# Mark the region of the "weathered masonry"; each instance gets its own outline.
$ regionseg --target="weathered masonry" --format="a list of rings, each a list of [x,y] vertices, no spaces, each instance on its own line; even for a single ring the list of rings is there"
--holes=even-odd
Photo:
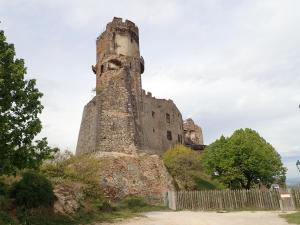
[[[76,154],[101,151],[108,152],[118,152],[130,154],[134,154],[140,152],[146,152],[160,155],[171,146],[177,143],[185,143],[199,146],[203,146],[203,140],[201,128],[194,130],[195,126],[184,126],[182,115],[172,100],[158,99],[152,97],[151,93],[147,93],[142,89],[141,80],[141,75],[144,71],[145,66],[143,57],[140,55],[139,46],[139,36],[138,27],[132,22],[126,19],[124,23],[121,18],[114,18],[113,21],[107,24],[106,29],[97,39],[96,44],[96,65],[91,67],[96,76],[96,95],[84,108],[77,146],[76,150]]]

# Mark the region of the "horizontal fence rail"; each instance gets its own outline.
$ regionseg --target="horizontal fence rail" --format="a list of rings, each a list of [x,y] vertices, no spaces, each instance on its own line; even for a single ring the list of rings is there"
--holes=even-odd
[[[237,210],[242,209],[265,210],[278,210],[280,209],[286,211],[295,209],[295,206],[300,208],[300,188],[296,188],[291,190],[282,190],[278,191],[274,190],[260,190],[256,189],[248,190],[212,190],[190,191],[172,191],[168,192],[169,208],[176,210],[201,210],[205,211],[214,210],[220,211],[225,210]]]

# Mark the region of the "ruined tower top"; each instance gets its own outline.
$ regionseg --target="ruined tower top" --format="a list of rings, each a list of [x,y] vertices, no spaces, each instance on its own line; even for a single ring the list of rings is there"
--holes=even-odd
[[[123,56],[132,57],[140,59],[139,42],[139,36],[138,27],[132,22],[128,20],[123,21],[121,18],[114,17],[114,18],[111,22],[107,24],[106,29],[97,39],[97,63],[100,62],[100,63],[108,57],[113,56]]]
[[[106,31],[113,32],[117,32],[119,31],[124,32],[128,31],[132,33],[133,38],[135,38],[138,43],[138,37],[139,33],[138,28],[135,24],[135,23],[129,20],[125,20],[125,22],[124,23],[122,18],[114,17],[112,21],[106,25]],[[101,39],[102,34],[97,38],[100,39]]]
[[[97,39],[96,44],[96,66],[93,66],[93,70],[96,74],[96,90],[102,90],[104,86],[108,84],[113,77],[111,74],[117,73],[121,70],[128,70],[135,84],[133,86],[137,89],[137,88],[141,89],[141,80],[140,76],[144,71],[144,59],[140,56],[139,43],[139,38],[138,27],[132,22],[128,20],[123,21],[121,18],[113,17],[115,18],[111,22],[107,24],[106,29]],[[140,97],[140,90],[135,90],[135,95]]]

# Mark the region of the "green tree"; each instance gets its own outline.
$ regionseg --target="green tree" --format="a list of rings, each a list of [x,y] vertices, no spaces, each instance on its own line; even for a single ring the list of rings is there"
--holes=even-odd
[[[255,131],[248,128],[235,131],[231,137],[227,138],[223,136],[208,146],[205,150],[202,159],[203,165],[208,172],[230,188],[240,188],[249,189],[256,184],[262,184],[268,186],[274,182],[285,183],[285,176],[286,170],[283,166],[280,156],[272,146]]]
[[[26,70],[23,59],[16,59],[14,45],[6,42],[6,38],[3,31],[0,31],[0,175],[5,174],[15,174],[17,170],[25,168],[37,168],[43,160],[49,157],[53,150],[48,147],[46,138],[34,141],[35,136],[42,130],[41,122],[38,117],[43,108],[40,100],[43,94],[35,87],[37,82],[33,79],[25,80],[24,77]]]

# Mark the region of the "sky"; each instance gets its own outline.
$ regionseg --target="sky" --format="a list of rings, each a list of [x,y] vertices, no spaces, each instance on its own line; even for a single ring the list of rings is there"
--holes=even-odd
[[[41,118],[43,123],[42,137],[47,136],[50,145],[75,151],[82,113],[84,105],[94,96],[92,90],[95,86],[95,76],[90,68],[95,62],[95,41],[114,16],[133,21],[140,28],[140,50],[145,62],[145,71],[142,77],[143,88],[158,98],[172,99],[181,111],[184,118],[192,117],[203,129],[205,144],[210,144],[222,135],[229,136],[238,128],[251,128],[257,131],[279,152],[288,171],[287,176],[289,180],[296,179],[300,182],[300,175],[295,165],[300,156],[300,31],[300,0],[294,0],[158,0],[63,0],[0,0],[0,29],[4,30],[8,42],[15,43],[17,58],[24,58],[27,68],[27,79],[36,78],[39,90],[44,93],[42,101],[44,108]]]

